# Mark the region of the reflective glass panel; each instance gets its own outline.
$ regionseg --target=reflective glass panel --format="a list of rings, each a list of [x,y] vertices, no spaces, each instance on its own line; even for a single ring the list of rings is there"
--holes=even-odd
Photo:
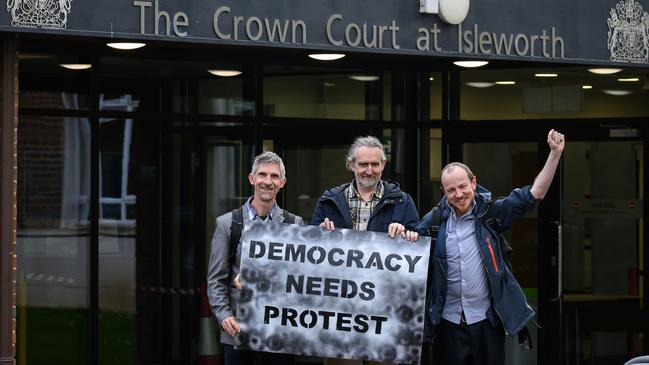
[[[101,63],[101,73],[105,76],[100,84],[101,95],[100,102],[100,110],[134,111],[162,111],[173,113],[218,115],[253,115],[255,108],[254,101],[244,97],[244,80],[253,76],[242,65],[213,62],[199,62],[121,58],[102,58]],[[153,87],[160,88],[158,93],[148,92]],[[247,92],[252,95],[252,89]]]
[[[570,142],[564,153],[561,192],[562,232],[562,257],[560,263],[564,312],[562,334],[565,339],[562,358],[565,363],[623,363],[632,357],[644,354],[642,338],[646,335],[646,325],[642,319],[646,301],[642,294],[643,249],[646,244],[644,237],[643,206],[644,147],[641,142],[605,141],[601,142],[587,141],[583,142]],[[616,320],[611,322],[601,313],[616,313]]]
[[[88,305],[89,301],[88,282],[89,259],[90,133],[89,121],[84,118],[68,117],[22,116],[19,121],[18,136],[18,186],[17,207],[18,215],[17,238],[18,275],[17,282],[17,362],[21,364],[88,364],[89,357]]]
[[[429,74],[430,90],[430,120],[441,120],[442,116],[442,74],[439,72],[434,72]]]
[[[461,72],[461,119],[468,120],[544,119],[626,117],[642,117],[649,116],[649,104],[646,102],[649,88],[649,82],[644,71],[631,68],[620,69],[619,73],[604,75],[590,72],[584,67],[566,67],[565,68],[498,70],[467,70]]]
[[[264,116],[278,117],[373,120],[391,120],[390,112],[391,94],[390,84],[391,78],[384,72],[367,72],[360,70],[342,70],[284,66],[266,66],[264,70]]]
[[[99,356],[101,364],[132,363],[155,361],[166,354],[162,352],[163,344],[161,335],[165,324],[156,319],[166,316],[161,312],[160,281],[158,273],[160,269],[159,209],[158,183],[159,169],[159,144],[146,138],[158,131],[155,123],[139,121],[133,118],[101,118],[99,122],[99,249]]]
[[[72,110],[89,110],[90,77],[92,65],[81,57],[39,53],[20,53],[20,81],[19,108],[59,109]]]

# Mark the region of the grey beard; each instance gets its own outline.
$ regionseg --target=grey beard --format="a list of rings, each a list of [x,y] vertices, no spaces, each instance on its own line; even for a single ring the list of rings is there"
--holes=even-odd
[[[357,184],[361,187],[366,188],[371,188],[376,186],[378,182],[378,179],[374,178],[369,178],[371,179],[365,179],[358,181],[357,180]]]

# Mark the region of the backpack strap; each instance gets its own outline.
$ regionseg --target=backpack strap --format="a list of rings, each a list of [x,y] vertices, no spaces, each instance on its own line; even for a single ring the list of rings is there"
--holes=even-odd
[[[232,213],[231,232],[230,236],[229,249],[229,261],[231,266],[233,265],[236,259],[237,247],[239,243],[241,236],[243,228],[243,206],[233,210]]]
[[[241,238],[243,227],[243,206],[233,210],[232,215],[231,230],[229,246],[229,261],[231,265],[235,263],[236,257],[237,247]],[[288,211],[284,210],[284,223],[294,224],[296,220],[296,216]]]
[[[296,220],[296,216],[286,210],[283,210],[284,214],[284,218],[283,223],[290,224],[294,224]]]
[[[438,233],[440,228],[441,222],[441,210],[438,206],[434,206],[431,211],[431,226],[429,229],[429,236],[436,239]]]

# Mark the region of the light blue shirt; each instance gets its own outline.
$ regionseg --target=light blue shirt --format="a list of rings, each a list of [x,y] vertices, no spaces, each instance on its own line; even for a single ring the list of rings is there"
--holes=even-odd
[[[246,206],[250,220],[259,220],[265,222],[271,222],[273,214],[277,211],[278,207],[276,203],[275,202],[269,211],[267,216],[263,220],[259,215],[258,213],[255,209],[252,204],[253,197],[250,197],[246,202]]]
[[[451,206],[451,215],[447,221],[446,244],[446,257],[448,269],[447,282],[447,294],[442,316],[446,320],[456,324],[460,324],[461,312],[464,311],[467,324],[472,324],[486,319],[486,313],[490,307],[489,284],[475,232],[475,202],[473,202],[471,210],[458,218]]]

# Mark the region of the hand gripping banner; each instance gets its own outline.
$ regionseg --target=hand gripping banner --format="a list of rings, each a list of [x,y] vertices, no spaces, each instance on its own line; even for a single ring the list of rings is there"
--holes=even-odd
[[[278,352],[312,356],[370,360],[398,363],[417,363],[420,358],[423,333],[427,274],[428,270],[430,238],[421,236],[417,242],[409,242],[399,237],[392,239],[385,233],[368,232],[340,229],[330,232],[318,227],[256,222],[248,226],[242,237],[241,270],[241,290],[237,316],[241,328],[236,347],[260,351]]]

